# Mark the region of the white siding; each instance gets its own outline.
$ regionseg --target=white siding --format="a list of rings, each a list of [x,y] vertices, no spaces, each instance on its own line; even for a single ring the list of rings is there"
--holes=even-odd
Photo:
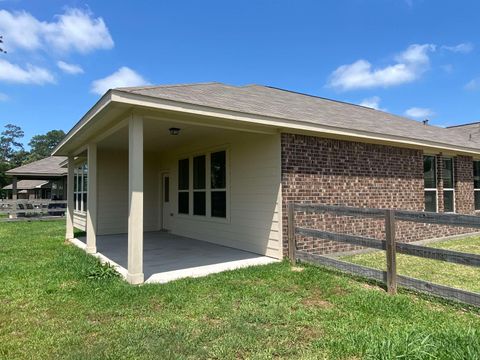
[[[78,229],[84,231],[86,231],[86,213],[80,213],[74,212],[73,221],[73,226]]]
[[[98,235],[124,233],[128,232],[128,152],[124,150],[107,150],[99,148],[98,153],[98,198],[97,202],[98,210]],[[159,209],[158,194],[159,189],[157,165],[157,157],[146,154],[144,166],[144,227],[145,231],[151,231],[158,230],[158,213]]]

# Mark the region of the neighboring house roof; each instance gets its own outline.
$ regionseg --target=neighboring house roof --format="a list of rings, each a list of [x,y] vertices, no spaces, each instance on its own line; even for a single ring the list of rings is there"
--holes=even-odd
[[[59,177],[67,174],[67,169],[60,166],[66,159],[66,157],[56,156],[51,156],[46,158],[6,171],[6,174],[10,176],[25,176],[32,177],[36,176],[41,177]]]
[[[44,184],[45,185],[49,183],[49,181],[41,180],[21,180],[17,182],[17,189],[20,190],[28,190],[37,188],[41,188]],[[12,190],[12,184],[11,184],[4,187],[2,188],[5,190]]]
[[[480,154],[480,139],[471,138],[462,133],[435,126],[425,125],[420,122],[362,106],[267,86],[256,85],[234,86],[215,82],[211,83],[135,87],[118,88],[108,91],[73,128],[53,153],[65,154],[64,145],[72,140],[77,133],[85,130],[90,123],[94,123],[97,115],[105,111],[110,103],[125,104],[136,104],[138,99],[143,100],[141,105],[170,110],[174,104],[177,111],[188,113],[200,113],[218,117],[227,116],[230,120],[241,117],[245,121],[266,120],[269,126],[274,126],[292,131],[291,129],[303,130],[308,126],[310,131],[323,132],[329,131],[347,136],[371,138],[437,148],[442,148]]]

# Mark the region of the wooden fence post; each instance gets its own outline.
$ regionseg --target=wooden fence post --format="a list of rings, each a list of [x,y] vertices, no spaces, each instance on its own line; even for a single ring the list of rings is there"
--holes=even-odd
[[[395,229],[395,210],[387,209],[385,215],[385,222],[386,244],[386,252],[387,274],[387,290],[389,294],[394,295],[397,293],[397,279],[396,258]]]
[[[295,227],[294,214],[295,216],[294,207],[294,203],[289,201],[288,206],[288,256],[292,265],[296,265],[296,254],[295,233]]]

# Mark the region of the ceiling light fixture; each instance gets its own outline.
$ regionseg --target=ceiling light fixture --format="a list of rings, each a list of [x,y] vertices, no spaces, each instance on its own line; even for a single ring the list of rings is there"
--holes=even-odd
[[[171,127],[173,128],[169,128],[170,135],[175,135],[175,136],[179,134],[180,130],[179,128]]]

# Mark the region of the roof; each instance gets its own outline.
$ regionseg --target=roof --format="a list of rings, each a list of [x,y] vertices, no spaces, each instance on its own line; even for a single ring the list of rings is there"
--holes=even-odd
[[[474,122],[472,123],[452,126],[445,128],[452,134],[456,134],[472,141],[476,142],[480,142],[480,122]]]
[[[68,169],[61,167],[61,163],[65,161],[67,157],[57,156],[51,156],[46,158],[6,171],[6,174],[10,176],[26,176],[30,177],[34,176],[45,177],[58,177],[66,175]]]
[[[50,181],[40,180],[21,180],[17,182],[17,189],[20,190],[28,190],[38,188],[46,184]],[[6,190],[11,190],[12,188],[12,184],[11,184],[6,186],[2,188]]]
[[[119,91],[213,107],[248,113],[288,119],[317,124],[364,131],[381,134],[387,134],[424,140],[435,140],[448,144],[464,146],[466,141],[472,146],[480,148],[480,138],[475,141],[470,140],[461,134],[455,135],[441,127],[426,125],[420,122],[381,111],[362,106],[272,87],[259,85],[233,86],[220,83],[204,83],[181,85],[119,88],[115,90]]]
[[[143,101],[144,106],[163,106],[165,101],[176,104],[179,111],[192,113],[192,109],[183,105],[195,106],[220,118],[225,114],[242,116],[253,123],[255,116],[267,119],[278,127],[288,129],[301,129],[306,126],[320,133],[329,130],[355,137],[366,137],[384,139],[394,142],[413,143],[430,147],[443,148],[476,153],[480,153],[480,138],[470,137],[462,132],[451,131],[441,127],[429,125],[400,116],[362,106],[268,86],[256,85],[234,86],[216,82],[205,83],[115,88],[107,92],[72,129],[54,152],[54,154],[67,143],[71,141],[78,132],[86,129],[88,124],[95,122],[97,114],[105,110],[108,103],[117,103],[134,104],[128,102],[131,96]],[[64,154],[63,148],[59,153]]]

